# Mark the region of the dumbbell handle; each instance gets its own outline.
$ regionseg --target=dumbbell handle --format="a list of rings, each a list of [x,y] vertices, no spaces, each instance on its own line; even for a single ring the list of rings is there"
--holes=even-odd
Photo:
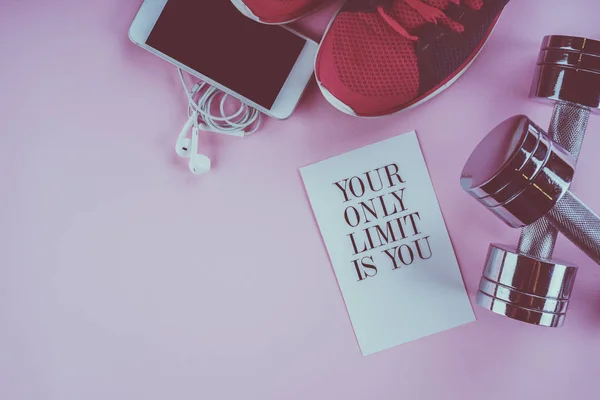
[[[554,140],[572,155],[576,161],[579,156],[590,114],[590,109],[571,103],[565,103],[561,102],[556,104],[554,108],[548,133]],[[558,234],[557,228],[552,225],[548,218],[544,217],[534,223],[523,228],[519,242],[518,249],[519,253],[541,260],[551,260]]]
[[[549,222],[585,253],[597,263],[600,264],[600,217],[587,207],[571,192],[567,191],[546,216]]]

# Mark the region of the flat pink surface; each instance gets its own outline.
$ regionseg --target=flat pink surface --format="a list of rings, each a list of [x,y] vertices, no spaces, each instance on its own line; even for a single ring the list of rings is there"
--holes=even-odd
[[[466,157],[485,132],[510,114],[525,113],[545,126],[552,107],[527,99],[540,40],[551,32],[600,38],[597,0],[513,0],[480,58],[456,85],[427,104],[399,115],[373,120],[352,119],[330,107],[312,83],[296,114],[285,122],[269,120],[257,135],[243,140],[206,133],[200,145],[215,160],[213,173],[197,178],[188,173],[186,163],[174,157],[174,141],[185,119],[185,100],[174,68],[130,43],[126,32],[141,0],[4,0],[0,2],[0,262],[0,398],[8,400],[205,399],[597,399],[600,392],[600,269],[565,240],[560,241],[556,255],[581,266],[566,327],[554,330],[521,324],[474,307],[479,321],[365,358],[360,354],[340,293],[300,180],[298,167],[417,128],[470,296],[474,298],[489,241],[515,243],[519,236],[462,192],[457,180]],[[591,121],[574,189],[592,208],[600,209],[599,167],[600,118]],[[318,35],[327,20],[326,11],[314,17],[308,29]]]

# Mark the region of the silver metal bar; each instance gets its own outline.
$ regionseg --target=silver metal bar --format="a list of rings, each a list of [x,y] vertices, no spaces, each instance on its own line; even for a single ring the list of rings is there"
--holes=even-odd
[[[600,264],[600,217],[587,207],[571,192],[567,191],[550,211],[547,215],[548,220],[563,234],[578,247],[597,263]]]
[[[560,145],[572,155],[575,161],[578,159],[584,138],[590,114],[590,109],[585,107],[570,103],[557,103],[554,108],[548,133],[551,138]],[[558,230],[552,225],[548,219],[544,217],[530,225],[527,226],[522,230],[518,246],[519,253],[532,257],[539,260],[550,260],[552,257],[556,241],[558,234]]]

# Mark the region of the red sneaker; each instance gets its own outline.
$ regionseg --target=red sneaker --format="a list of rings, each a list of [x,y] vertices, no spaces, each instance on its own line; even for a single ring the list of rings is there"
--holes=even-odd
[[[267,24],[283,24],[291,22],[318,10],[327,4],[330,0],[230,0],[243,14],[252,19]]]
[[[381,116],[408,109],[423,103],[441,92],[458,79],[474,60],[487,40],[508,0],[382,0],[348,0],[331,24],[320,46],[315,68],[316,76],[321,90],[330,103],[348,114],[362,116]]]

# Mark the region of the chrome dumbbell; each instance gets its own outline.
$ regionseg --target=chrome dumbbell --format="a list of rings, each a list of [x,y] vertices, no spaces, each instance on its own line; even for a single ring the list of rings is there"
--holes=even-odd
[[[539,325],[557,327],[563,324],[577,269],[573,266],[551,259],[558,231],[545,216],[523,228],[518,248],[491,244],[476,300],[479,305],[492,311],[520,321]],[[569,152],[575,162],[578,157],[591,110],[600,109],[600,42],[584,38],[565,36],[547,36],[542,43],[531,93],[531,97],[556,102],[548,132],[550,137]]]
[[[521,228],[544,218],[600,265],[600,218],[568,190],[575,171],[573,156],[554,142],[542,129],[525,116],[517,116],[508,119],[496,127],[481,141],[466,163],[461,176],[461,187],[511,227]],[[499,281],[489,280],[493,287],[490,296],[510,305],[510,310],[504,314],[519,319],[526,314],[528,321],[536,317],[539,325],[557,326],[563,322],[575,274],[575,268],[562,265],[551,267],[553,273],[549,275],[539,269],[553,265],[540,260],[536,265],[538,273],[534,278],[544,276],[547,282],[539,281],[541,287],[533,287],[533,293],[523,291],[523,272],[519,270],[523,264],[513,265],[512,277],[522,279],[516,284],[507,285],[506,279]],[[484,275],[499,273],[488,266]],[[517,304],[522,314],[514,312],[513,302]],[[538,294],[541,288],[546,288],[547,293]],[[497,259],[499,254],[489,254]],[[496,246],[499,252],[503,250]]]
[[[578,159],[591,110],[600,108],[600,59],[600,42],[584,38],[564,36],[547,36],[543,41],[531,93],[532,97],[556,102],[548,133],[553,140],[569,152],[576,162]],[[518,248],[520,253],[541,260],[550,260],[553,254],[558,232],[547,219],[543,218],[523,229]]]

